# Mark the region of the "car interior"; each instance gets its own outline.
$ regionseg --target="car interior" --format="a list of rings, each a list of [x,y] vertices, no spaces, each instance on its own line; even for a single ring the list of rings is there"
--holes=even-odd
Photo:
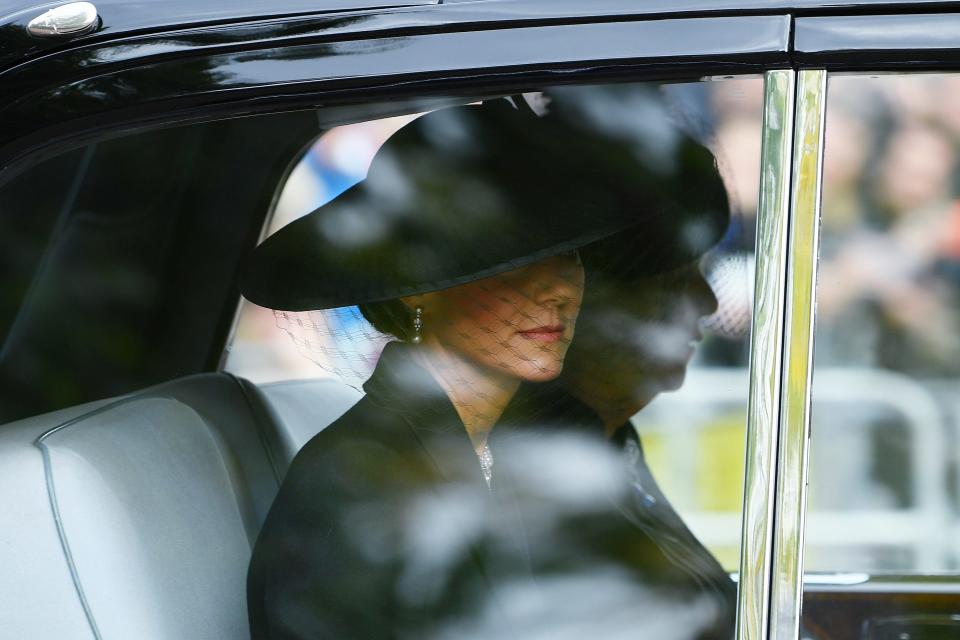
[[[18,593],[2,593],[3,602],[44,602],[44,611],[21,610],[4,617],[22,624],[5,630],[12,637],[85,637],[92,628],[96,637],[149,637],[236,638],[246,634],[245,574],[251,548],[290,460],[303,443],[357,402],[359,392],[330,380],[302,381],[257,386],[224,372],[189,376],[110,400],[91,403],[8,424],[0,435],[1,497],[18,540],[7,539],[2,560],[8,584],[18,584]]]
[[[3,273],[28,276],[5,284],[0,321],[4,338],[0,361],[0,423],[0,466],[5,522],[0,561],[5,575],[0,592],[6,637],[237,638],[246,634],[245,574],[251,548],[287,465],[302,444],[357,401],[357,391],[329,380],[257,386],[226,373],[184,374],[216,366],[232,323],[237,297],[233,281],[239,256],[259,235],[266,212],[293,161],[320,130],[313,111],[160,130],[93,144],[44,162],[2,188],[3,232],[19,250],[2,254]],[[40,611],[22,603],[43,603]]]

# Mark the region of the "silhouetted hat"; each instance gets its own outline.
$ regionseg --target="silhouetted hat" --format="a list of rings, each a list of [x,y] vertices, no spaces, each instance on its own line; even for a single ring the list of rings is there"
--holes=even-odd
[[[594,276],[631,285],[640,279],[667,272],[695,262],[722,240],[730,225],[730,210],[726,188],[718,172],[713,154],[691,138],[685,137],[678,141],[675,151],[676,165],[657,187],[661,195],[660,213],[655,224],[632,226],[583,247],[580,254],[587,272],[588,283]]]
[[[575,109],[561,109],[539,116],[519,100],[498,99],[478,105],[443,109],[422,116],[393,135],[375,155],[366,178],[334,200],[281,229],[253,251],[241,277],[242,293],[260,306],[289,311],[314,310],[374,302],[448,288],[522,267],[549,257],[574,250],[630,227],[659,241],[676,223],[666,218],[685,215],[683,206],[671,201],[678,195],[662,188],[663,177],[636,148],[636,141],[604,128]],[[726,194],[710,206],[726,215]],[[712,165],[710,153],[701,147]]]

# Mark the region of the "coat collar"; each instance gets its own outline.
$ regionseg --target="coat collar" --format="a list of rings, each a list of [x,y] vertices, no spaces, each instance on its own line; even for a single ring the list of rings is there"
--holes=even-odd
[[[447,395],[429,372],[417,362],[411,346],[398,342],[390,342],[384,349],[373,374],[363,386],[368,398],[378,406],[400,414],[420,426],[429,426],[430,430],[462,433],[466,438],[466,431]],[[603,425],[594,411],[566,392],[557,382],[523,383],[505,409],[491,433],[498,433],[548,429],[574,429],[586,435],[604,436]]]
[[[413,347],[400,342],[390,342],[384,348],[373,373],[363,386],[368,398],[377,405],[416,422],[437,422],[452,430],[455,425],[463,431],[463,426],[446,394],[429,372],[417,362],[413,352]]]
[[[406,422],[447,479],[469,477],[474,480],[483,481],[472,445],[463,423],[446,394],[430,373],[418,363],[413,353],[414,347],[398,342],[390,342],[384,349],[373,374],[363,386],[369,400],[378,406],[397,414]],[[563,390],[558,382],[522,383],[491,432],[489,444],[494,456],[494,478],[497,477],[496,465],[497,453],[509,447],[512,439],[518,436],[530,437],[540,432],[555,433],[559,430],[574,430],[580,434],[604,438],[604,427],[598,416],[588,407]],[[468,471],[462,468],[464,460],[470,460],[472,469]]]

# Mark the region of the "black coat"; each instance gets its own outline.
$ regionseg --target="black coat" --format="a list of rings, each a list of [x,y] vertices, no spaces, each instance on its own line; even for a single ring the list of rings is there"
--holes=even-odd
[[[256,543],[248,577],[248,603],[253,640],[415,638],[643,637],[730,638],[733,634],[735,587],[723,570],[686,528],[653,481],[632,428],[621,428],[613,442],[604,438],[602,425],[591,411],[551,385],[524,385],[493,430],[490,441],[494,460],[492,488],[488,488],[466,431],[444,392],[398,345],[389,345],[365,388],[367,395],[339,419],[312,439],[296,456]]]

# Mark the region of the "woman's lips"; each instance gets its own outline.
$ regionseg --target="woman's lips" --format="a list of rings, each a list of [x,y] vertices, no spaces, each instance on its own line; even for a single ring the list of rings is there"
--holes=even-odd
[[[551,343],[559,341],[563,337],[565,329],[564,325],[547,325],[516,332],[525,339],[546,343]]]

